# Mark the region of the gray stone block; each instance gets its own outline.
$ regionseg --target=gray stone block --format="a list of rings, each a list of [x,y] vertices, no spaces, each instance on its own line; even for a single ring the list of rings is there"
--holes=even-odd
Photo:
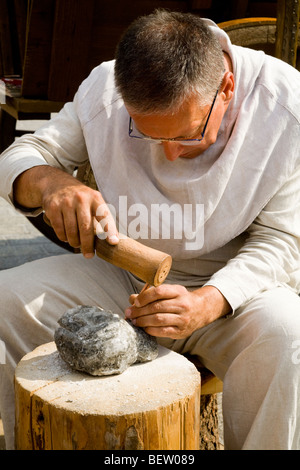
[[[58,322],[60,326],[55,332],[54,340],[62,359],[75,369],[96,376],[119,374],[136,362],[144,362],[156,359],[158,352],[158,346],[155,338],[149,335],[145,331],[113,313],[97,307],[85,306],[78,306],[67,311]]]

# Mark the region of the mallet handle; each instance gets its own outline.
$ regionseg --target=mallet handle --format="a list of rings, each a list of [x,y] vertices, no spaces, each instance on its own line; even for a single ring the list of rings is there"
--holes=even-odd
[[[116,245],[111,245],[105,240],[99,239],[96,235],[95,240],[95,244],[96,254],[101,258],[109,262],[114,265],[126,270],[133,274],[150,285],[157,286],[163,283],[167,276],[170,270],[172,262],[171,256],[163,252],[146,246],[133,239],[121,235],[120,242]]]
[[[105,239],[101,239],[97,236],[95,236],[95,247],[96,253],[99,257],[112,264],[130,272],[148,284],[155,286],[162,284],[166,278],[170,270],[172,262],[172,257],[164,252],[145,246],[135,240],[120,234],[120,242],[116,245],[110,245]],[[50,226],[52,225],[46,215],[44,213],[44,221]]]

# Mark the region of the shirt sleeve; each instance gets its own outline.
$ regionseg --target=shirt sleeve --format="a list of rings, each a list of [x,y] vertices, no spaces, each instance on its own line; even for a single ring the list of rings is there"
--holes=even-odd
[[[61,169],[71,174],[73,173],[76,167],[81,165],[88,160],[88,155],[82,130],[76,111],[74,102],[66,104],[60,112],[37,131],[33,134],[28,134],[19,138],[6,150],[0,155],[0,196],[7,200],[8,202],[13,203],[13,184],[16,178],[24,171],[35,166],[42,165],[50,165]]]
[[[262,291],[281,285],[288,286],[298,293],[300,292],[300,166],[264,208],[248,229],[248,237],[237,255],[227,263],[225,267],[216,272],[206,284],[216,287],[225,297],[231,306],[233,311]]]

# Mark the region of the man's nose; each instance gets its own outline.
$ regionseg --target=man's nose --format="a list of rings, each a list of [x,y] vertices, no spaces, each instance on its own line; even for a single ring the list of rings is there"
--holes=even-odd
[[[174,161],[179,157],[180,157],[183,152],[182,146],[179,143],[175,142],[162,142],[163,147],[166,158],[170,161]]]

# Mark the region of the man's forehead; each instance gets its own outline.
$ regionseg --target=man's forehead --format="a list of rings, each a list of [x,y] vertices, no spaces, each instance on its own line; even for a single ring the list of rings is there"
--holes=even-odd
[[[176,104],[169,109],[165,110],[156,110],[145,112],[132,107],[128,104],[126,102],[124,103],[127,110],[131,117],[154,116],[158,116],[166,119],[170,121],[174,119],[178,119],[178,116],[183,116],[189,117],[205,115],[210,104],[209,102],[204,105],[200,105],[201,101],[198,96],[192,95],[185,99],[177,106]]]
[[[162,138],[173,138],[177,139],[190,137],[193,133],[199,129],[205,120],[209,109],[209,105],[202,107],[199,105],[199,101],[195,100],[191,100],[174,112],[146,114],[142,114],[137,111],[133,111],[129,106],[127,109],[134,122],[135,127],[142,133],[149,137]]]

